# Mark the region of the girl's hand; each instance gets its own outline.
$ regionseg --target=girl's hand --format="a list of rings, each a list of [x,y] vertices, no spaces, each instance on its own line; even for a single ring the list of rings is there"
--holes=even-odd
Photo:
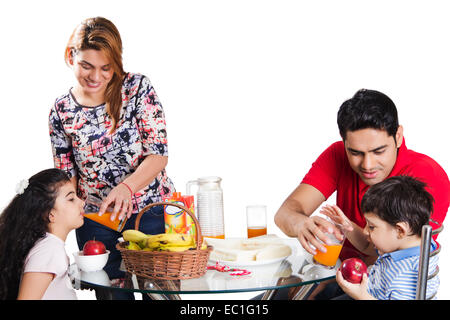
[[[339,268],[336,274],[336,280],[337,282],[344,292],[354,299],[359,300],[368,300],[375,299],[368,293],[367,289],[368,285],[368,276],[367,274],[363,274],[363,278],[361,283],[360,284],[356,284],[349,282],[344,279],[340,270]]]
[[[114,208],[111,214],[111,221],[115,220],[119,213],[119,220],[123,219],[125,215],[130,219],[133,210],[132,197],[130,191],[127,186],[123,184],[119,184],[114,188],[111,191],[108,195],[104,200],[101,206],[99,211],[99,215],[102,215],[110,205],[110,204],[114,203]]]

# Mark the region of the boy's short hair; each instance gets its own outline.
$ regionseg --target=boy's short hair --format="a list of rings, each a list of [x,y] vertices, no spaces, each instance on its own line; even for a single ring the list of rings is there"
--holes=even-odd
[[[361,209],[364,214],[370,212],[375,214],[381,219],[394,226],[400,222],[407,222],[411,230],[414,235],[421,235],[422,226],[428,224],[433,207],[434,200],[431,194],[425,190],[426,184],[412,177],[404,175],[392,177],[370,187],[363,197],[361,203]]]
[[[338,111],[337,122],[340,134],[343,140],[345,140],[348,131],[354,131],[369,128],[387,131],[388,136],[393,136],[395,138],[399,125],[397,109],[393,101],[385,94],[375,90],[362,89],[357,91],[354,96],[343,103]]]

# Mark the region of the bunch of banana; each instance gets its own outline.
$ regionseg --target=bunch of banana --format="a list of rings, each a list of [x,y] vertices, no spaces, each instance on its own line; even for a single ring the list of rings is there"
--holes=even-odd
[[[127,249],[134,250],[157,251],[163,251],[180,252],[196,248],[195,237],[191,235],[172,233],[165,233],[153,235],[148,235],[136,230],[125,230],[122,234],[125,241],[129,242]],[[206,249],[207,247],[205,243],[203,243],[201,249]]]
[[[129,229],[122,232],[122,235],[125,241],[138,242],[148,238],[148,235],[140,231],[131,229]]]

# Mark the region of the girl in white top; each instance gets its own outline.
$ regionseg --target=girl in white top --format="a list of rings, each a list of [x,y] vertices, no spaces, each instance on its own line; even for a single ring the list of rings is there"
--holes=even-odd
[[[47,169],[36,174],[29,179],[21,182],[16,189],[17,194],[0,216],[0,270],[0,300],[11,299],[51,299],[77,299],[68,276],[69,259],[65,250],[65,241],[69,232],[83,225],[83,201],[77,197],[74,187],[66,173],[58,169]]]

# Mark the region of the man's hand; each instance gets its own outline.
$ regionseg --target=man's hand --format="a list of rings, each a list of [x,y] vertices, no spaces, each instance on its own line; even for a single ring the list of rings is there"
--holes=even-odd
[[[297,237],[305,250],[311,254],[315,255],[318,252],[312,248],[311,245],[323,252],[326,252],[326,249],[323,243],[329,244],[329,240],[325,233],[334,233],[339,232],[337,228],[333,225],[333,223],[321,217],[317,216],[312,216],[306,218],[304,222],[300,225],[297,233]]]

